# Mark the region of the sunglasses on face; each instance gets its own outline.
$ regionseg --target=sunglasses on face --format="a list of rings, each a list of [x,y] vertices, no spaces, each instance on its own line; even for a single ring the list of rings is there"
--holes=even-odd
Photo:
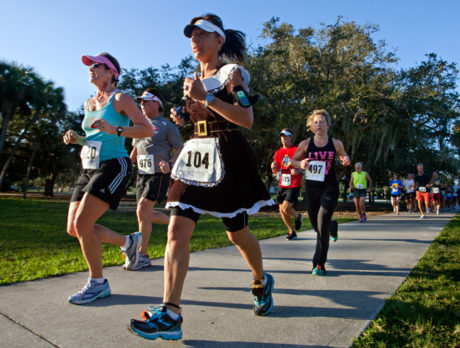
[[[105,68],[105,64],[99,63],[94,63],[91,65],[90,66],[91,69],[95,69],[99,67],[100,66],[104,66]]]

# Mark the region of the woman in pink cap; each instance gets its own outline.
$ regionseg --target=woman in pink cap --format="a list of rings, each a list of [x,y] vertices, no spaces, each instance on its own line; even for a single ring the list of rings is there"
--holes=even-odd
[[[143,237],[139,232],[128,236],[119,234],[95,222],[110,208],[116,210],[131,172],[131,162],[124,145],[125,137],[138,138],[153,136],[154,132],[148,121],[131,98],[116,89],[120,72],[120,66],[117,60],[108,53],[102,53],[96,56],[82,55],[82,62],[89,67],[90,82],[96,86],[98,92],[84,104],[85,115],[81,126],[86,136],[80,136],[73,130],[68,130],[63,137],[64,144],[78,144],[82,146],[81,154],[82,168],[74,189],[68,212],[67,231],[70,235],[78,238],[90,272],[89,280],[82,290],[69,297],[69,302],[75,304],[84,304],[110,295],[110,287],[102,272],[102,243],[108,243],[120,246],[125,255],[125,268],[130,269],[135,265],[139,256],[138,250]],[[131,120],[134,126],[129,126]]]

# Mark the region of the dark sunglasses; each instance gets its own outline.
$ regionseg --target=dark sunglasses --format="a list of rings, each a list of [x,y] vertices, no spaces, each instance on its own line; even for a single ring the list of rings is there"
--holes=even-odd
[[[90,65],[90,68],[95,69],[99,67],[100,66],[102,66],[106,67],[106,65],[102,63],[92,63],[94,64]]]

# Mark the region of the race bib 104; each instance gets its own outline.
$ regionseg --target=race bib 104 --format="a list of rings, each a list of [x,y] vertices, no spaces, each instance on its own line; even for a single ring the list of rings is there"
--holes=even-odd
[[[210,187],[215,186],[222,181],[224,174],[223,162],[221,156],[217,138],[199,138],[193,139],[186,142],[172,170],[171,175],[172,179],[177,179],[185,183],[198,186]]]
[[[154,155],[152,154],[148,154],[146,155],[137,155],[137,159],[138,173],[141,174],[155,174],[154,161]]]
[[[100,141],[86,141],[84,146],[82,148],[80,155],[83,169],[98,169],[100,165],[100,153],[102,142]]]
[[[324,161],[310,161],[309,160],[308,165],[306,172],[306,180],[317,181],[324,182],[325,178],[326,162]]]
[[[282,174],[281,177],[281,186],[291,186],[292,181],[291,174]]]

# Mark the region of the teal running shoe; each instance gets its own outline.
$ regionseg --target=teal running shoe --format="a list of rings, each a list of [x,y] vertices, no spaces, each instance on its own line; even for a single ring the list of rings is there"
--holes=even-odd
[[[96,281],[89,279],[87,283],[82,290],[75,294],[69,297],[68,300],[70,303],[79,305],[89,303],[94,301],[100,298],[104,298],[110,295],[111,293],[110,287],[107,279],[106,278],[102,284],[98,284]]]
[[[154,340],[160,337],[166,340],[178,340],[182,338],[182,334],[181,325],[183,321],[182,317],[179,313],[179,318],[176,320],[172,319],[167,313],[167,309],[165,305],[159,306],[161,307],[149,306],[148,311],[144,311],[144,313],[149,313],[147,318],[143,313],[144,321],[140,320],[132,319],[130,325],[130,330],[134,333],[146,339]]]
[[[265,286],[263,286],[263,281],[257,282],[253,280],[252,289],[252,293],[255,297],[254,298],[254,305],[253,310],[255,315],[262,316],[269,314],[273,307],[272,291],[274,287],[274,278],[270,274],[266,273],[265,275],[267,282]]]
[[[312,273],[314,275],[321,276],[325,276],[326,272],[325,268],[323,267],[325,266],[318,265],[314,267]]]
[[[338,224],[336,220],[332,220],[331,222],[330,220],[330,239],[335,242],[338,240]]]

